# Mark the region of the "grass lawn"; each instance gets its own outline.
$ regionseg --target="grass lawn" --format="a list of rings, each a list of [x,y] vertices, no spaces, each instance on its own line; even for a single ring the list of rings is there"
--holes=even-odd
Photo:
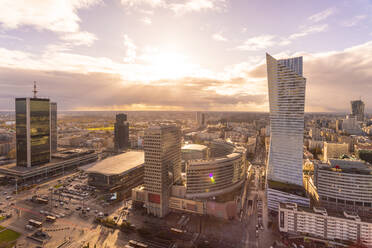
[[[0,225],[0,243],[3,242],[10,242],[14,241],[19,238],[20,234],[19,233],[9,229],[5,230],[6,231],[1,231],[2,230],[5,228],[1,226]]]

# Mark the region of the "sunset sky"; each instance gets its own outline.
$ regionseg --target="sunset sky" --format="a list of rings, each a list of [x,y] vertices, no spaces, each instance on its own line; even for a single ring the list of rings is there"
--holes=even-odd
[[[304,75],[307,79],[306,100],[306,111],[350,111],[350,100],[362,98],[366,104],[366,112],[372,111],[372,1],[362,0],[199,0],[0,0],[0,110],[14,110],[14,97],[32,96],[33,80],[38,82],[39,96],[49,97],[57,102],[60,110],[188,110],[221,111],[268,111],[267,87],[265,57],[266,51],[277,58],[304,55]]]

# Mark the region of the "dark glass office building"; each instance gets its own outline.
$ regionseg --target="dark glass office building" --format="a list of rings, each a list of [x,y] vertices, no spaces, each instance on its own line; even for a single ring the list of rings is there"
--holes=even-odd
[[[121,151],[129,148],[129,124],[127,121],[127,115],[125,114],[117,114],[116,116],[116,120],[114,134],[114,139],[115,151],[119,152]]]
[[[365,105],[363,101],[359,100],[354,100],[356,101],[351,101],[352,116],[356,117],[357,119],[357,121],[364,121],[364,113]]]
[[[53,102],[51,102],[50,105],[50,114],[51,132],[51,152],[54,153],[57,151],[57,113],[57,103]]]
[[[16,137],[17,159],[17,166],[29,167],[50,162],[50,104],[49,99],[33,98],[16,98]]]

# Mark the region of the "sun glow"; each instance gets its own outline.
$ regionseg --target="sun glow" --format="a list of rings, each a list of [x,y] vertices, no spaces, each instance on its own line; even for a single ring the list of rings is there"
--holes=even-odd
[[[169,52],[165,52],[161,53],[160,52],[153,55],[150,60],[151,65],[153,68],[154,72],[159,73],[163,75],[166,75],[171,78],[179,78],[187,76],[192,70],[196,68],[195,66],[190,63],[188,57],[180,53]]]

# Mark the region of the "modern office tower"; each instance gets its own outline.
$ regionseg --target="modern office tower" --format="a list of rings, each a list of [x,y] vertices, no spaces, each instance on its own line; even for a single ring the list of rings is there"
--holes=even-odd
[[[357,118],[357,121],[364,121],[364,111],[365,105],[363,101],[359,100],[354,100],[356,101],[351,101],[352,115]]]
[[[268,158],[267,175],[268,188],[267,191],[269,210],[277,210],[280,202],[295,202],[305,206],[310,203],[303,189],[303,174],[302,170],[303,160],[304,115],[306,79],[302,74],[302,68],[303,62],[301,57],[278,60],[266,53],[268,83],[270,114],[270,145]]]
[[[51,152],[53,153],[57,152],[57,113],[57,103],[53,102],[51,102],[50,105],[50,122],[51,146]]]
[[[148,213],[160,217],[164,217],[168,212],[168,204],[170,189],[173,183],[181,179],[181,129],[172,125],[162,125],[160,126],[151,126],[145,131],[144,140],[145,162],[144,184],[147,195],[145,203]]]
[[[206,123],[204,122],[206,122],[205,119],[205,113],[200,112],[196,112],[196,120],[198,127],[204,127]]]
[[[51,149],[50,138],[50,104],[49,99],[35,98],[16,98],[15,102],[16,108],[16,142],[17,166],[29,167],[49,162],[51,154],[50,149]]]
[[[127,115],[125,114],[117,114],[116,116],[116,120],[114,134],[114,141],[115,151],[119,152],[129,148],[129,124],[127,121]]]

